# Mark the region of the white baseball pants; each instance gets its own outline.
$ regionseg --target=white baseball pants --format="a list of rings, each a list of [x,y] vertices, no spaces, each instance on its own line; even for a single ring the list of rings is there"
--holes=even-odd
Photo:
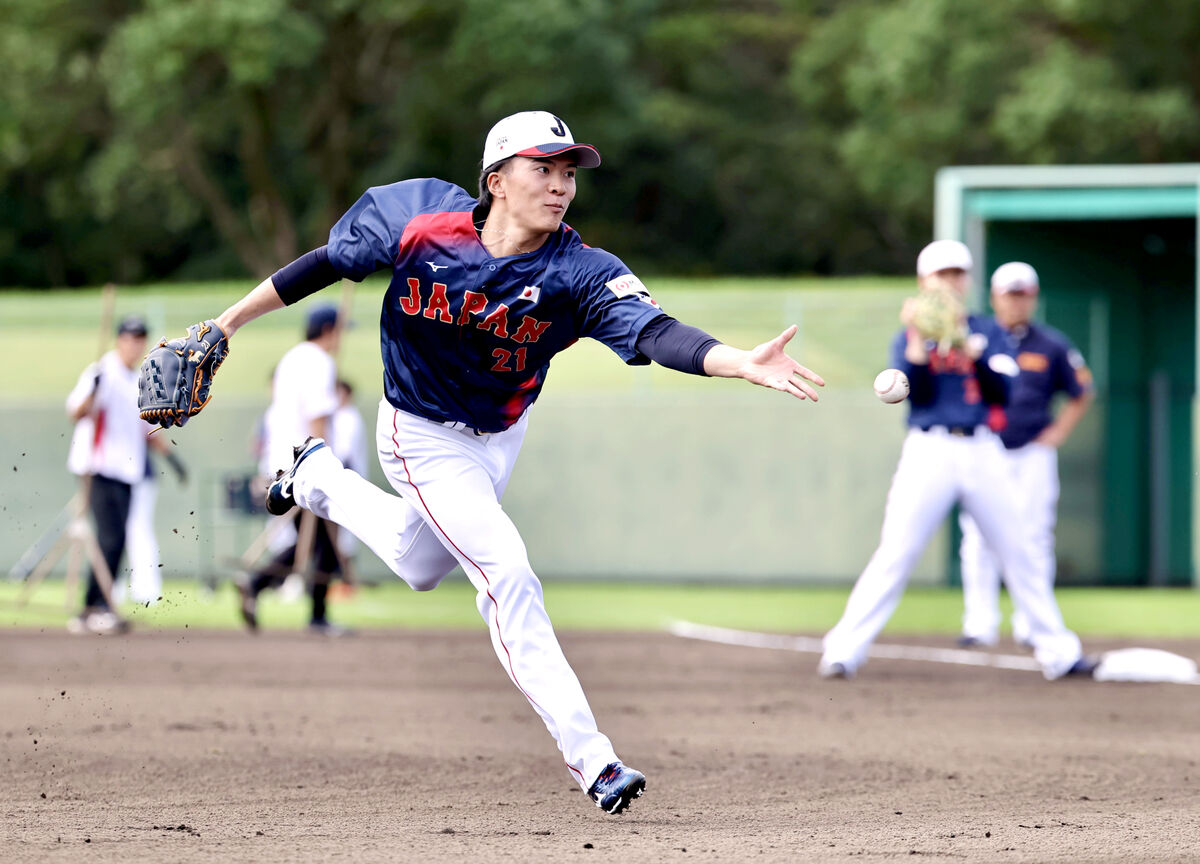
[[[526,431],[528,413],[505,432],[481,435],[402,412],[381,399],[377,427],[377,442],[382,468],[399,497],[383,491],[340,463],[327,447],[311,455],[297,472],[293,488],[297,504],[350,530],[416,591],[433,589],[459,563],[477,591],[477,609],[488,625],[494,650],[509,677],[535,709],[558,744],[570,772],[586,791],[607,765],[617,759],[609,739],[600,733],[579,681],[562,652],[545,609],[541,584],[532,570],[523,541],[500,503]]]
[[[1004,451],[1004,457],[1018,491],[1019,523],[1027,533],[1037,573],[1052,589],[1055,581],[1055,531],[1058,499],[1060,492],[1057,449],[1043,444],[1030,443],[1020,448]],[[960,550],[964,609],[962,634],[988,644],[995,644],[998,640],[1000,620],[999,602],[1000,570],[997,558],[990,550],[973,518],[964,512],[960,516],[962,539]],[[1029,622],[1022,609],[1015,609],[1012,616],[1013,639],[1021,643],[1029,643]]]
[[[136,603],[156,602],[162,596],[162,572],[160,568],[160,551],[154,528],[155,506],[158,488],[157,480],[144,478],[132,486],[131,503],[126,528],[126,551],[129,568],[128,597]]]
[[[936,428],[927,432],[912,428],[906,438],[887,499],[880,544],[852,591],[841,619],[825,637],[822,664],[840,663],[851,673],[866,662],[868,649],[898,605],[912,569],[936,529],[956,502],[973,517],[990,547],[997,551],[1013,601],[1028,615],[1033,652],[1047,680],[1063,676],[1081,656],[1081,645],[1076,635],[1065,627],[1051,588],[1039,574],[1016,510],[1016,493],[999,438],[980,427],[973,437],[957,437]]]

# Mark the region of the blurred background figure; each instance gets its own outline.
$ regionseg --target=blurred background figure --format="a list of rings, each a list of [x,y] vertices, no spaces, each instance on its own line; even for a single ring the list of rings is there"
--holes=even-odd
[[[110,576],[117,577],[126,547],[134,487],[146,479],[147,443],[166,454],[169,446],[163,438],[149,438],[152,427],[140,419],[138,412],[138,368],[146,350],[146,325],[141,318],[131,316],[122,320],[117,327],[116,347],[85,368],[66,401],[67,414],[75,424],[68,461],[68,470],[84,479],[95,527],[96,539]],[[93,567],[90,571],[81,613],[67,623],[73,633],[103,633],[124,632],[129,626],[109,605]]]
[[[1055,530],[1059,493],[1058,448],[1068,439],[1092,403],[1091,375],[1080,353],[1061,332],[1033,320],[1038,305],[1039,277],[1033,267],[1023,262],[1009,262],[996,269],[991,280],[991,300],[997,322],[1011,336],[1019,369],[999,432],[1008,467],[1017,483],[1020,529],[1027,535],[1039,578],[1052,587],[1055,580]],[[996,555],[988,546],[971,514],[961,513],[961,565],[964,607],[960,647],[993,646],[998,640],[1000,620],[999,600],[1000,570]],[[1030,643],[1030,623],[1022,610],[1016,609],[1012,616],[1013,638],[1027,648]],[[1056,417],[1052,413],[1052,402],[1058,393],[1066,394],[1068,400]]]
[[[128,558],[128,579],[118,579],[114,585],[114,597],[118,602],[125,597],[140,604],[153,604],[162,598],[162,574],[160,552],[155,530],[155,508],[158,492],[158,469],[150,452],[154,447],[148,449],[144,477],[133,486],[129,516],[126,527],[126,547]],[[187,467],[173,450],[167,450],[163,455],[181,484],[187,482]]]
[[[272,401],[262,421],[263,457],[259,467],[262,475],[273,479],[278,471],[289,469],[294,460],[293,448],[304,443],[309,436],[326,437],[331,434],[332,419],[339,408],[335,356],[341,337],[337,308],[321,304],[311,309],[307,315],[304,340],[283,355],[276,367],[272,382]],[[327,597],[330,579],[342,571],[334,535],[327,521],[310,517],[313,527],[309,535],[305,535],[303,511],[297,510],[294,517],[295,533],[286,535],[291,543],[279,550],[267,564],[238,585],[241,616],[251,632],[258,629],[257,599],[264,589],[283,586],[294,571],[311,568],[311,574],[299,574],[308,577],[308,590],[312,601],[309,630],[315,634],[335,636],[346,634],[346,630],[330,623],[327,618]],[[301,545],[310,545],[306,556]]]
[[[364,420],[353,400],[353,385],[340,377],[337,382],[338,408],[331,417],[327,444],[344,466],[364,477],[368,477],[367,444]],[[354,583],[353,563],[359,540],[349,531],[335,529],[335,540],[342,568],[342,587],[348,590]],[[330,523],[331,528],[338,529],[335,523]]]
[[[335,455],[342,461],[344,466],[365,477],[368,473],[367,446],[364,420],[353,400],[354,387],[346,380],[339,379],[336,386],[338,401],[338,407],[331,418],[327,443]]]

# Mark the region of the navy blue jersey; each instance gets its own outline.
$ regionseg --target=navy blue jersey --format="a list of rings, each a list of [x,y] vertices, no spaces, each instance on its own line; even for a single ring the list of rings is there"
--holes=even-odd
[[[435,179],[417,179],[369,189],[329,232],[329,261],[340,274],[357,281],[382,268],[394,271],[381,311],[381,339],[386,399],[396,408],[433,420],[463,422],[481,431],[500,431],[512,425],[539,395],[552,357],[584,336],[600,340],[630,365],[650,362],[634,346],[646,323],[664,314],[629,268],[610,253],[584,245],[577,233],[564,224],[537,251],[494,259],[480,241],[473,220],[477,200],[459,186]]]
[[[1013,449],[1024,446],[1034,439],[1052,422],[1051,403],[1056,393],[1064,393],[1073,400],[1091,388],[1091,375],[1081,355],[1061,332],[1042,324],[1031,324],[1010,334],[1016,345],[1016,357],[1019,370],[1006,411],[1007,422],[1000,434],[1006,448]]]
[[[1005,331],[991,318],[972,315],[967,319],[970,334],[982,334],[987,340],[987,345],[978,361],[974,361],[960,348],[952,348],[943,354],[932,341],[926,343],[930,361],[926,364],[911,364],[904,356],[907,339],[906,330],[902,329],[892,342],[892,366],[905,372],[910,382],[908,425],[926,430],[930,426],[974,427],[987,422],[991,403],[1004,403],[1011,382],[1016,370],[1012,360],[1012,343]],[[1008,355],[1005,361],[993,361],[997,355]]]

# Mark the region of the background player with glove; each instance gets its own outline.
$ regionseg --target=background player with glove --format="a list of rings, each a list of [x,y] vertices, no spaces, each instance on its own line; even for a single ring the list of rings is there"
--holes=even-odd
[[[929,292],[951,291],[956,298],[964,297],[973,260],[965,244],[943,240],[928,244],[917,259],[920,295],[906,302],[900,317],[905,326],[892,345],[892,365],[906,374],[910,382],[908,432],[888,496],[880,544],[854,586],[841,619],[825,637],[819,672],[823,677],[851,677],[866,660],[868,649],[896,608],[913,567],[934,532],[956,502],[974,517],[981,531],[1001,557],[1007,583],[1016,603],[1028,614],[1035,654],[1047,679],[1086,670],[1078,638],[1065,627],[1050,587],[1038,576],[1030,547],[1019,527],[1016,492],[997,437],[985,425],[989,404],[1004,405],[1017,370],[1004,332],[990,319],[965,315],[965,310],[947,315],[945,307],[964,309],[941,295],[930,302]],[[917,322],[938,330],[920,332]],[[942,310],[934,315],[926,305]]]
[[[1057,452],[1087,411],[1092,399],[1091,376],[1080,354],[1061,332],[1032,320],[1038,303],[1039,281],[1035,269],[1024,262],[1009,262],[999,267],[991,278],[991,296],[997,322],[1014,340],[1019,373],[1013,385],[1000,435],[1006,461],[1017,485],[1021,527],[1028,535],[1038,578],[1053,587],[1055,577],[1055,528],[1059,487]],[[1000,622],[999,601],[1000,575],[996,556],[989,548],[975,520],[966,512],[959,515],[962,531],[961,556],[964,611],[961,646],[996,644]],[[1020,644],[1030,644],[1030,624],[1023,610],[1017,608],[1012,617],[1013,636]],[[1069,399],[1056,418],[1051,415],[1051,403],[1057,393],[1065,393]]]
[[[225,337],[258,316],[309,295],[343,277],[359,280],[382,268],[393,272],[381,317],[385,393],[378,413],[377,442],[381,466],[398,496],[385,493],[342,465],[318,439],[298,449],[294,466],[269,490],[268,507],[278,511],[294,502],[350,529],[415,590],[432,590],[458,563],[477,590],[477,608],[487,623],[495,652],[506,672],[545,723],[578,785],[606,812],[619,812],[644,790],[645,776],[622,764],[596,723],[578,680],[558,644],[523,542],[500,503],[551,358],[583,336],[602,341],[630,365],[656,362],[692,374],[735,377],[814,401],[822,378],[795,362],[783,350],[795,327],[750,351],[735,349],[666,315],[632,271],[609,252],[586,246],[563,219],[576,193],[576,169],[600,164],[596,148],[575,142],[564,121],[548,112],[532,111],[505,117],[492,128],[485,142],[478,198],[447,181],[411,180],[368,190],[331,230],[328,244],[283,268],[216,319],[214,326]],[[204,399],[193,399],[162,416],[170,422]],[[165,386],[159,402],[172,401]],[[153,353],[146,372],[153,379]]]

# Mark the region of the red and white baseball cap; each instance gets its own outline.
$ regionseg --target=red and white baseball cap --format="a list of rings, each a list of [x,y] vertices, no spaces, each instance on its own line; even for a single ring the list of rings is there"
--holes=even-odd
[[[1017,292],[1036,294],[1039,290],[1039,281],[1037,273],[1032,266],[1024,262],[1013,261],[1001,265],[993,274],[991,280],[991,287],[994,292],[1001,294]]]
[[[917,275],[923,277],[942,270],[958,269],[970,272],[973,266],[973,259],[970,251],[966,245],[956,240],[936,240],[924,247],[919,254],[917,261]]]
[[[486,168],[512,156],[518,155],[535,158],[557,156],[573,151],[580,168],[595,168],[601,163],[600,154],[592,145],[576,143],[567,125],[557,116],[545,111],[527,111],[511,115],[502,119],[493,126],[486,138],[482,164]]]

